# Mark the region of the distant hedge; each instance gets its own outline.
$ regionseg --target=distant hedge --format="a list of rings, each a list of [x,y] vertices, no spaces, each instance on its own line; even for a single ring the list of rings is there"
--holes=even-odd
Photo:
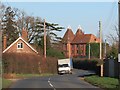
[[[50,48],[48,49],[47,50],[47,55],[51,57],[55,57],[60,59],[65,58],[64,54],[60,51],[56,49]]]
[[[100,53],[99,49],[100,51],[99,47],[99,43],[90,43],[90,53],[91,57],[94,57],[98,58],[99,56],[99,51]],[[87,44],[86,49],[86,55],[89,56],[89,44]]]
[[[99,58],[100,50],[100,44],[98,43],[90,43],[90,52],[91,58]],[[89,44],[87,44],[86,47],[86,56],[89,56]],[[105,46],[103,42],[102,44],[102,51],[103,55],[101,56],[104,56],[104,50]],[[107,46],[108,48],[108,43]]]
[[[74,59],[73,60],[73,67],[77,69],[90,70],[97,72],[95,73],[99,75],[100,75],[100,70],[99,61],[97,60],[89,60],[85,59],[87,60]]]

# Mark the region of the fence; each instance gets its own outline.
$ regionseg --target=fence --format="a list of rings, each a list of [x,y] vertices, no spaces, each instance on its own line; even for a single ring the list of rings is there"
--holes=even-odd
[[[109,77],[113,77],[118,78],[118,61],[112,58],[108,58],[104,60],[104,76]]]

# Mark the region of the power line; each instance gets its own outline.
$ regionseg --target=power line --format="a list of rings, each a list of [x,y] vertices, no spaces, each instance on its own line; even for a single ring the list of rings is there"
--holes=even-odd
[[[116,7],[115,3],[118,4],[114,1],[112,4],[111,10],[109,16],[106,21],[104,25],[104,30],[108,29],[108,28],[111,24],[112,23],[114,16],[115,18],[115,12],[114,14],[115,9],[115,5]]]

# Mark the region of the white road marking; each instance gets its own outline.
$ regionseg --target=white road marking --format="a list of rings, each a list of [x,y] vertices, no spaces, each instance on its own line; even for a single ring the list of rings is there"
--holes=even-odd
[[[55,88],[50,81],[51,78],[49,78],[48,81],[49,85],[55,90],[57,90]]]

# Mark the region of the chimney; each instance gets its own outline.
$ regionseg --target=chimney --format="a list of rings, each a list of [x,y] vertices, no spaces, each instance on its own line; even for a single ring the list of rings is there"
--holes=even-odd
[[[5,50],[7,46],[7,39],[6,34],[3,38],[3,50]]]
[[[26,29],[24,27],[22,30],[22,38],[26,41],[28,41],[28,34]]]

